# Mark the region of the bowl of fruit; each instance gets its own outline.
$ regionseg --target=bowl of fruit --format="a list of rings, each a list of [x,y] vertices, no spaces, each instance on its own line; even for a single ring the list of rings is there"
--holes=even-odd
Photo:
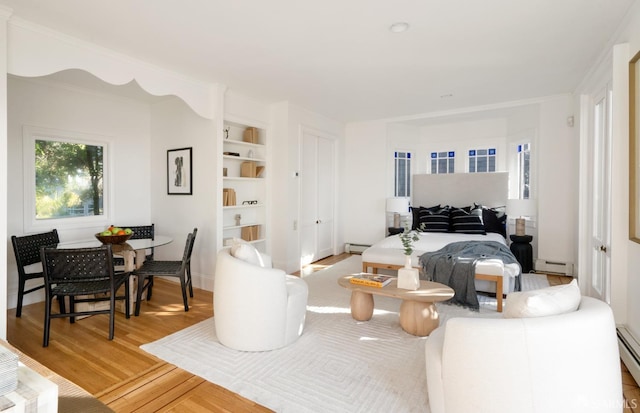
[[[121,244],[126,242],[133,234],[132,230],[128,228],[124,229],[117,227],[111,226],[104,231],[94,235],[98,240],[104,244]]]

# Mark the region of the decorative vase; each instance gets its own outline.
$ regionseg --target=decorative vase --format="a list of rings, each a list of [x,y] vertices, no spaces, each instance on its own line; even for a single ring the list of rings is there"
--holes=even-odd
[[[412,267],[411,262],[411,255],[405,255],[405,267],[398,269],[398,276],[397,287],[403,289],[413,290],[417,290],[420,284],[419,277],[419,273],[418,269]]]

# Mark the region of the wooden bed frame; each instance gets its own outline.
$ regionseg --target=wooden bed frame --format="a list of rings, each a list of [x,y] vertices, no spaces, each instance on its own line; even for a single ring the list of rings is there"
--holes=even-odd
[[[484,173],[432,174],[418,174],[412,176],[412,200],[411,205],[428,207],[439,204],[463,207],[475,203],[490,206],[505,206],[508,198],[508,172],[496,172],[494,173]],[[502,313],[503,305],[503,276],[483,274],[475,274],[475,279],[487,281],[496,282],[497,311]],[[402,265],[370,262],[363,262],[363,272],[369,272],[369,267],[375,275],[379,269],[396,270],[403,267]]]

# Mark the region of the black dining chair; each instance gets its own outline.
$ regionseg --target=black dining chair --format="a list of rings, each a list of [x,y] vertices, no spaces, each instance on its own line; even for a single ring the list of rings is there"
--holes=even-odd
[[[16,312],[16,317],[21,317],[24,295],[37,291],[44,288],[44,277],[42,271],[26,272],[25,267],[41,262],[40,249],[44,246],[52,246],[59,243],[59,237],[56,229],[51,230],[53,231],[23,236],[11,236],[18,271],[19,283]],[[34,280],[41,279],[41,283],[26,290],[26,284],[28,280]],[[64,303],[61,301],[61,311],[64,312]]]
[[[114,268],[111,244],[95,248],[60,249],[43,247],[40,252],[45,282],[45,317],[43,343],[43,347],[47,347],[49,342],[51,318],[70,317],[71,324],[75,322],[75,317],[88,315],[103,314],[109,314],[110,319],[109,330],[109,340],[113,340],[115,323],[115,306],[116,300],[125,300],[125,317],[130,318],[129,272],[115,272]],[[52,302],[54,295],[60,299],[69,298],[69,312],[52,313]],[[95,303],[109,301],[109,308],[97,307],[90,309],[76,311],[76,303]],[[124,284],[124,295],[118,295],[118,290]]]
[[[114,225],[120,228],[128,228],[132,230],[132,235],[130,239],[149,239],[154,240],[155,232],[155,224],[152,223],[151,225],[135,226],[126,226]],[[149,249],[150,253],[145,256],[145,261],[154,260],[154,249],[153,247]],[[116,256],[114,259],[114,265],[119,266],[124,265],[124,259]]]
[[[187,295],[187,289],[188,287],[190,297],[193,297],[193,290],[190,263],[197,232],[197,228],[194,228],[193,232],[188,234],[183,255],[182,260],[178,261],[166,261],[156,260],[145,262],[140,268],[133,271],[131,274],[138,277],[135,309],[134,315],[138,317],[140,310],[140,305],[143,292],[147,290],[147,300],[151,299],[154,279],[154,276],[162,276],[175,277],[179,278],[180,282],[185,312],[189,311],[189,307]]]

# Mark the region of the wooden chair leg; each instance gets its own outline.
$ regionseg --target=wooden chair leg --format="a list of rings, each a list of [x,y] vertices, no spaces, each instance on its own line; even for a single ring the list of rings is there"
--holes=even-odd
[[[136,301],[134,315],[139,317],[142,294],[144,287],[145,278],[147,278],[143,275],[138,275],[138,281],[136,297]]]
[[[25,286],[26,281],[20,278],[19,283],[19,288],[17,300],[16,315],[16,317],[21,317],[21,313],[23,302],[23,301]]]
[[[49,341],[50,328],[51,310],[51,298],[47,297],[46,299],[45,306],[45,317],[44,324],[43,343],[43,347],[48,347]]]
[[[180,281],[181,287],[183,300],[185,311],[185,312],[189,312],[189,307],[187,295],[186,283],[185,279],[185,275],[184,274],[180,277]]]

